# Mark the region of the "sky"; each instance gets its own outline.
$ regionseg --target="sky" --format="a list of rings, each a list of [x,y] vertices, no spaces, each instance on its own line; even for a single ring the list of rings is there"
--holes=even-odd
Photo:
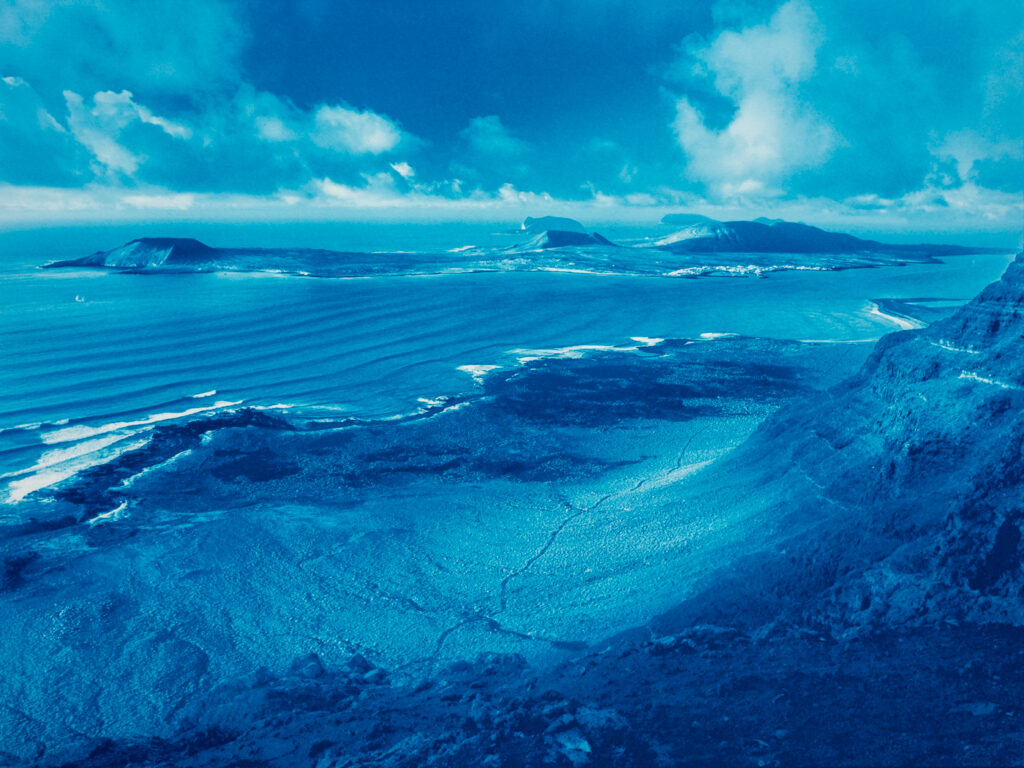
[[[681,210],[730,219],[770,215],[855,231],[966,232],[1019,241],[1022,227],[1024,10],[1019,0],[857,0],[488,0],[292,0],[1,0],[0,22],[0,223],[114,220],[501,219],[544,214],[574,215],[586,221],[643,221]]]

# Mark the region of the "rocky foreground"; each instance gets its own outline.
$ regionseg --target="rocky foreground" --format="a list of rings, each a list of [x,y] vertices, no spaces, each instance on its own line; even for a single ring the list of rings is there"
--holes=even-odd
[[[195,716],[195,725],[173,740],[101,744],[82,765],[315,765],[319,766],[526,765],[1007,765],[1024,763],[1024,585],[1019,548],[1024,511],[1024,261],[1021,254],[1002,278],[953,316],[926,329],[887,336],[856,377],[830,390],[827,397],[786,407],[766,422],[742,448],[717,466],[703,493],[726,501],[757,497],[756,509],[748,511],[733,554],[705,577],[704,588],[669,614],[550,669],[532,669],[517,656],[491,656],[457,664],[415,687],[389,684],[389,673],[355,656],[345,668],[326,669],[316,656],[301,657],[284,678],[260,674],[215,692]]]

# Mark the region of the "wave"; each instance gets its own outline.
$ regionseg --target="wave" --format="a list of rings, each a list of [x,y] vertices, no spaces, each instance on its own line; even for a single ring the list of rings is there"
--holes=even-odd
[[[65,425],[71,422],[69,418],[57,419],[59,420],[34,422],[19,424],[10,427],[0,428],[0,436],[8,434],[19,433],[32,433],[45,428],[51,428]]]
[[[153,414],[143,419],[131,421],[114,422],[92,427],[84,425],[69,426],[53,432],[43,433],[41,437],[43,443],[50,444],[77,441],[112,432],[122,432],[133,427],[144,427],[161,422],[181,419],[201,413],[228,408],[241,405],[243,401],[217,401],[211,405],[193,408],[178,412],[168,412]]]
[[[2,500],[9,505],[22,501],[31,494],[56,485],[73,477],[85,470],[110,462],[129,452],[142,448],[149,442],[147,438],[131,440],[129,435],[115,434],[93,440],[84,441],[73,446],[44,452],[33,466],[23,470],[0,475],[0,479],[8,480],[6,497]]]
[[[828,272],[859,267],[878,266],[874,264],[847,264],[842,266],[834,264],[798,264],[786,263],[784,264],[766,264],[762,265],[752,264],[705,264],[678,269],[667,273],[666,277],[702,277],[716,275],[724,276],[753,277],[761,277],[775,272],[798,271],[821,271]]]
[[[129,452],[148,446],[154,428],[163,423],[187,420],[200,414],[209,415],[215,412],[224,412],[241,405],[243,401],[218,401],[210,405],[171,412],[154,413],[142,419],[115,421],[97,425],[75,424],[48,431],[49,424],[32,425],[41,444],[49,447],[36,457],[33,465],[1,474],[0,479],[7,481],[6,493],[2,500],[8,504],[18,503],[35,492],[58,485],[86,470],[114,461]]]
[[[62,485],[86,473],[123,460],[132,452],[152,452],[156,458],[139,466],[121,483],[122,488],[141,472],[150,471],[169,460],[164,451],[154,451],[153,442],[168,425],[178,425],[199,435],[201,440],[220,427],[238,427],[238,415],[266,413],[272,419],[271,412],[288,414],[289,428],[314,431],[331,430],[414,421],[461,409],[481,396],[477,394],[456,393],[431,397],[420,397],[416,409],[372,418],[348,415],[339,418],[336,413],[344,408],[284,402],[243,407],[244,400],[219,400],[208,405],[152,413],[142,418],[113,420],[98,424],[64,424],[57,428],[52,424],[23,425],[35,429],[38,441],[46,448],[30,466],[0,475],[0,480],[7,481],[6,495],[2,500],[8,504],[18,503],[36,492]],[[637,352],[664,344],[666,339],[640,335],[629,338],[633,345],[582,344],[556,348],[513,349],[505,353],[514,359],[513,367],[550,359],[578,360],[591,355]],[[468,374],[476,386],[483,385],[489,374],[507,367],[507,364],[460,364],[455,370]],[[213,397],[215,389],[189,396],[193,398]],[[178,456],[186,447],[172,454]]]
[[[462,365],[457,367],[457,370],[470,374],[474,381],[479,384],[483,383],[484,379],[488,373],[494,370],[500,369],[501,366],[495,365]]]

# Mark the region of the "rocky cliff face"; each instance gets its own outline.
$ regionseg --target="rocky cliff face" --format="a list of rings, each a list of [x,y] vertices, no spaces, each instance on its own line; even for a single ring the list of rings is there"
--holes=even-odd
[[[883,338],[858,375],[814,401],[776,413],[727,463],[734,473],[751,472],[764,497],[777,499],[744,523],[765,537],[765,546],[747,556],[730,584],[737,592],[732,601],[697,601],[691,606],[698,615],[744,606],[749,620],[780,615],[816,616],[838,633],[934,622],[1024,623],[1024,578],[1019,547],[1024,513],[1024,258],[1021,254],[998,281],[948,319],[921,330],[896,333]],[[683,610],[675,621],[694,614]]]

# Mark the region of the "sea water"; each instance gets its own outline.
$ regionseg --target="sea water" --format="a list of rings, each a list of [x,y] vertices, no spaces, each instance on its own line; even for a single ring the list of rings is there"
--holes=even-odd
[[[967,299],[1000,274],[1008,259],[1001,255],[957,256],[942,263],[831,272],[776,272],[765,279],[714,276],[701,279],[540,271],[322,279],[254,273],[176,274],[120,274],[95,269],[39,270],[41,263],[112,247],[136,232],[122,229],[93,228],[42,233],[16,232],[0,237],[0,334],[4,364],[0,370],[0,503],[10,504],[139,444],[155,426],[245,406],[304,416],[378,418],[407,413],[436,398],[474,391],[485,372],[517,366],[534,351],[630,346],[635,338],[668,339],[728,334],[825,341],[869,340],[906,324],[874,310],[873,298],[911,296],[955,302]],[[454,250],[468,246],[501,249],[518,240],[505,224],[443,226],[195,227],[192,233],[223,246],[315,246],[346,250]]]

